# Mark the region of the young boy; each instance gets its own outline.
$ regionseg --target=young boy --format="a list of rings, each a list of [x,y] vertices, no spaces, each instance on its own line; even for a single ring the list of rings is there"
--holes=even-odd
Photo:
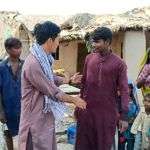
[[[120,123],[120,130],[124,130],[127,128],[128,124],[126,120],[126,114],[128,111],[128,94],[127,69],[126,64],[119,57],[112,53],[111,46],[112,37],[112,33],[110,29],[106,27],[99,27],[95,29],[91,36],[92,44],[93,48],[92,53],[87,56],[85,62],[82,81],[81,96],[87,103],[87,109],[83,111],[79,109],[76,109],[75,114],[77,121],[77,135],[76,139],[75,150],[110,150],[113,144],[118,118],[117,113],[116,99],[117,95],[117,88],[119,87],[121,98],[122,111],[119,123]]]
[[[149,150],[150,146],[149,138],[150,138],[149,134],[150,126],[150,94],[147,94],[144,98],[144,106],[145,108],[146,116],[143,122],[143,126],[142,139],[142,148],[145,150]]]
[[[0,101],[1,105],[0,112],[0,120],[2,123],[6,123],[8,128],[8,131],[5,132],[8,149],[9,150],[13,150],[13,142],[12,137],[17,135],[18,133],[19,124],[20,116],[20,112],[21,88],[21,71],[23,63],[23,62],[20,58],[22,46],[22,44],[20,40],[16,38],[11,37],[6,40],[4,44],[5,44],[5,48],[7,53],[8,53],[8,58],[0,63]]]
[[[128,119],[128,123],[129,125],[127,130],[122,133],[120,131],[119,136],[119,150],[125,150],[125,149],[129,150],[133,150],[134,148],[134,143],[135,137],[134,139],[134,134],[131,133],[131,128],[134,121],[138,113],[139,109],[139,108],[134,95],[134,86],[132,82],[128,82],[129,92],[129,104]]]
[[[136,119],[133,124],[131,131],[134,135],[135,133],[135,139],[134,150],[149,150],[150,146],[150,140],[149,142],[150,135],[149,130],[150,132],[150,94],[148,94],[144,96],[144,104],[145,112],[141,111],[138,115]]]

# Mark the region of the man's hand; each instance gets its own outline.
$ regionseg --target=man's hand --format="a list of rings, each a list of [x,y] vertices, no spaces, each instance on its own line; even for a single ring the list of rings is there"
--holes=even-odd
[[[128,122],[126,121],[120,120],[119,123],[119,129],[121,133],[127,130],[128,126]]]
[[[76,73],[71,77],[71,81],[73,84],[77,84],[81,83],[82,78],[82,74],[81,76],[79,72],[77,73]]]
[[[73,103],[74,103],[76,107],[83,109],[87,109],[86,108],[87,103],[82,99],[80,97],[76,96],[77,97],[73,97]]]

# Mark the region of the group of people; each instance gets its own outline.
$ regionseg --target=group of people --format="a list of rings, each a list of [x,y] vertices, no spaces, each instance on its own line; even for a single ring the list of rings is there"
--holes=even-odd
[[[139,150],[134,147],[138,147],[141,150],[149,150],[150,146],[150,93],[144,94],[144,111],[141,111],[135,95],[136,89],[134,83],[128,81],[127,74],[127,67],[124,61],[112,52],[111,45],[112,37],[112,33],[110,29],[105,27],[99,27],[90,34],[90,41],[92,44],[92,52],[86,57],[82,75],[76,74],[71,77],[59,77],[53,73],[52,65],[54,60],[51,53],[55,52],[59,44],[59,39],[61,30],[59,26],[49,21],[43,23],[37,24],[34,29],[35,42],[30,49],[30,53],[25,62],[20,59],[22,44],[20,40],[14,37],[8,38],[5,42],[5,48],[8,54],[8,58],[0,63],[0,121],[7,124],[9,130],[5,132],[8,150],[13,150],[13,142],[12,137],[18,135],[19,137],[19,150],[56,150],[57,148],[55,133],[55,122],[61,120],[66,110],[65,102],[76,104],[75,115],[77,123],[77,130],[75,150],[126,150]],[[147,61],[141,71],[137,81],[137,88],[148,89],[150,85],[150,66],[149,61]],[[65,93],[58,88],[59,85],[70,82],[81,85],[80,97],[73,97]],[[118,136],[117,147],[114,141],[116,133]],[[149,59],[149,51],[147,59]]]

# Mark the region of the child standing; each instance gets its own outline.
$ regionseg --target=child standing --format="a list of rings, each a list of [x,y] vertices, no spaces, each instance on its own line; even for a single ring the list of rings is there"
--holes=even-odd
[[[135,139],[133,134],[131,132],[131,128],[134,121],[136,117],[139,110],[139,108],[134,95],[134,87],[133,83],[128,83],[129,91],[129,110],[127,115],[128,121],[128,123],[129,125],[127,130],[123,132],[120,131],[119,136],[119,140],[118,149],[121,150],[125,150],[125,149],[129,150],[133,150],[134,148],[134,143]]]
[[[145,112],[141,111],[135,120],[132,127],[131,131],[134,135],[135,133],[135,139],[134,150],[149,150],[150,148],[150,140],[149,142],[150,136],[150,132],[149,134],[150,130],[150,94],[148,94],[144,96],[144,104]]]
[[[149,139],[150,135],[149,137],[150,123],[150,94],[147,94],[144,98],[144,104],[146,115],[143,121],[143,125],[142,128],[143,126],[142,135],[142,148],[145,150],[150,150],[149,147],[150,149],[150,144]]]
[[[3,123],[7,122],[6,123],[8,127],[8,129],[5,133],[8,149],[9,150],[13,150],[13,142],[12,137],[17,135],[18,133],[20,116],[20,112],[21,106],[20,102],[21,98],[21,74],[23,62],[24,61],[20,59],[20,57],[22,49],[22,44],[20,40],[16,38],[10,37],[12,38],[8,38],[5,42],[5,47],[6,51],[8,54],[8,58],[5,60],[1,61],[0,66],[0,121]]]

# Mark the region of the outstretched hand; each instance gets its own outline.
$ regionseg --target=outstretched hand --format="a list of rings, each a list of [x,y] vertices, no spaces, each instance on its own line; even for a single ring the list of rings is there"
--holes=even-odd
[[[81,76],[79,72],[77,73],[76,73],[71,77],[71,81],[73,84],[77,84],[81,83],[82,78],[82,74]]]

